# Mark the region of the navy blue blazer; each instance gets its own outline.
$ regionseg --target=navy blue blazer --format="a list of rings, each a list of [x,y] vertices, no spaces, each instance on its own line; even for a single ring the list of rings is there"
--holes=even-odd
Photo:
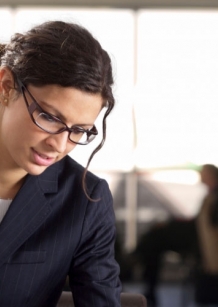
[[[87,187],[91,198],[101,200],[92,202],[88,200],[83,191],[81,185],[83,167],[68,156],[47,169],[39,176],[28,175],[24,184],[14,199],[0,226],[0,307],[52,307],[56,305],[68,275],[76,307],[120,307],[120,293],[119,268],[114,258],[115,222],[111,193],[106,182],[89,172],[87,176]]]

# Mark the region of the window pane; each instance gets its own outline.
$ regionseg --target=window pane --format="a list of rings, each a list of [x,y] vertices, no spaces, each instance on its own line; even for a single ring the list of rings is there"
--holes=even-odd
[[[13,16],[12,11],[11,9],[6,7],[2,7],[1,9],[0,7],[0,29],[1,27],[0,35],[0,39],[1,43],[7,43],[9,40],[12,34],[13,29],[12,28],[13,22],[12,24]]]
[[[218,123],[217,119],[218,109],[218,11],[188,10],[146,10],[139,12],[138,19],[138,69],[136,113],[138,142],[136,163],[139,168],[175,165],[190,165],[190,163],[199,164],[211,162],[216,164],[218,162],[217,153],[216,134],[218,130]]]

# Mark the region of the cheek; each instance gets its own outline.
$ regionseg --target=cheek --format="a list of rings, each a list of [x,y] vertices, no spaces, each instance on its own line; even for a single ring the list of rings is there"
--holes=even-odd
[[[75,144],[69,141],[67,144],[65,154],[64,152],[64,156],[68,154],[72,151],[73,151],[73,149],[78,145],[76,144]]]
[[[15,116],[14,112],[10,112],[3,117],[2,124],[2,134],[3,138],[8,145],[15,147],[24,147],[31,142],[35,142],[37,134],[36,132],[37,128],[31,121],[25,114],[19,114],[22,112],[17,112],[17,116]]]
[[[21,130],[25,130],[25,126],[29,123],[29,120],[27,112],[24,112],[23,108],[18,108],[18,102],[13,102],[12,101],[13,105],[5,109],[2,119],[2,128],[7,130],[11,132],[11,131],[15,133]]]

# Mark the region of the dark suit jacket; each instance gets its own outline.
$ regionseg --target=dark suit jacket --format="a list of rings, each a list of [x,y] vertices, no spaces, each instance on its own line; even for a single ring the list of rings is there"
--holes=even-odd
[[[111,195],[107,183],[89,172],[87,176],[87,188],[92,198],[101,200],[92,202],[87,199],[81,187],[81,179],[83,168],[68,156],[50,167],[39,176],[28,175],[24,184],[14,199],[0,226],[0,307],[50,307],[55,306],[59,298],[67,276],[69,275],[70,284],[73,294],[75,306],[82,307],[115,307],[120,306],[120,284],[118,276],[119,272],[118,266],[114,259],[115,221]]]

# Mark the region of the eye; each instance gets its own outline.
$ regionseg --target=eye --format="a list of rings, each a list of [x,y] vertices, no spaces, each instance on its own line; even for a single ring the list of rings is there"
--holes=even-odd
[[[41,120],[46,121],[51,123],[55,123],[59,121],[51,115],[47,113],[40,113],[40,115],[39,115],[41,119]]]
[[[86,130],[78,126],[76,126],[72,128],[72,132],[75,134],[79,135],[80,133],[80,135],[86,132]]]

